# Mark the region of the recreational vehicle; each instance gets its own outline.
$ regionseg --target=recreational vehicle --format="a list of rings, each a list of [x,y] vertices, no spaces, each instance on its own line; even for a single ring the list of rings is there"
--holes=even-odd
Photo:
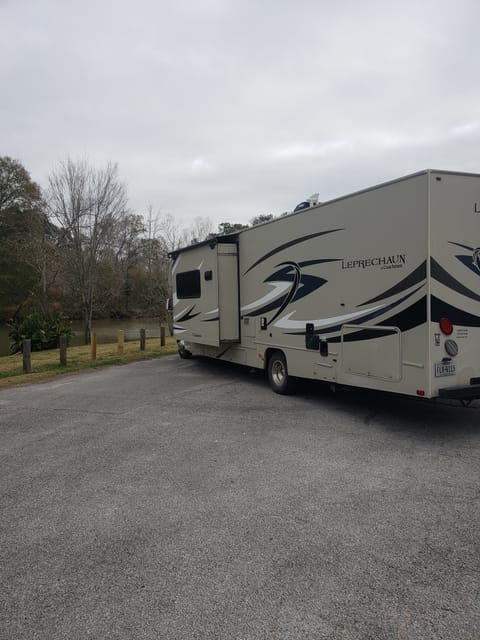
[[[322,203],[316,203],[266,223],[177,250],[171,254],[174,330],[181,356],[202,355],[266,370],[273,391],[288,394],[300,377],[429,398],[444,397],[467,401],[480,397],[480,174],[427,170]]]

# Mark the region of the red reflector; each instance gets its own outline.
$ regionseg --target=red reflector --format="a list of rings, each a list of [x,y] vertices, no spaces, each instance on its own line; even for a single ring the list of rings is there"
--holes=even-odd
[[[425,391],[421,389],[417,389],[416,394],[420,396],[424,396],[425,395]]]
[[[447,318],[441,318],[440,322],[439,323],[441,331],[446,335],[451,335],[453,331],[453,325],[451,321]]]

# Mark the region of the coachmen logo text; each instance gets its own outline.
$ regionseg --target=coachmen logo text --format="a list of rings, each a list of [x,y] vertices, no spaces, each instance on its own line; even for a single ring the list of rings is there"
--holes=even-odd
[[[395,255],[379,257],[366,258],[351,260],[342,260],[342,269],[362,269],[374,267],[379,267],[382,269],[400,268],[404,266],[406,262],[406,254],[399,254]]]

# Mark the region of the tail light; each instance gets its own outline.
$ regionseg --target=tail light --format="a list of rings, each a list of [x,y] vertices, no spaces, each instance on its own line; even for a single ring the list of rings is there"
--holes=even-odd
[[[451,321],[447,318],[441,318],[439,324],[441,331],[446,335],[451,335],[453,331],[453,325]]]

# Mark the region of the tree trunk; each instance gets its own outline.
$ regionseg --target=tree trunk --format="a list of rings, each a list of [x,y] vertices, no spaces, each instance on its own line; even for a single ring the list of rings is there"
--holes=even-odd
[[[88,345],[91,343],[91,318],[90,314],[88,310],[85,310],[84,313],[84,334],[85,344]]]
[[[172,336],[174,335],[174,324],[173,313],[167,311],[166,318],[169,335]]]

